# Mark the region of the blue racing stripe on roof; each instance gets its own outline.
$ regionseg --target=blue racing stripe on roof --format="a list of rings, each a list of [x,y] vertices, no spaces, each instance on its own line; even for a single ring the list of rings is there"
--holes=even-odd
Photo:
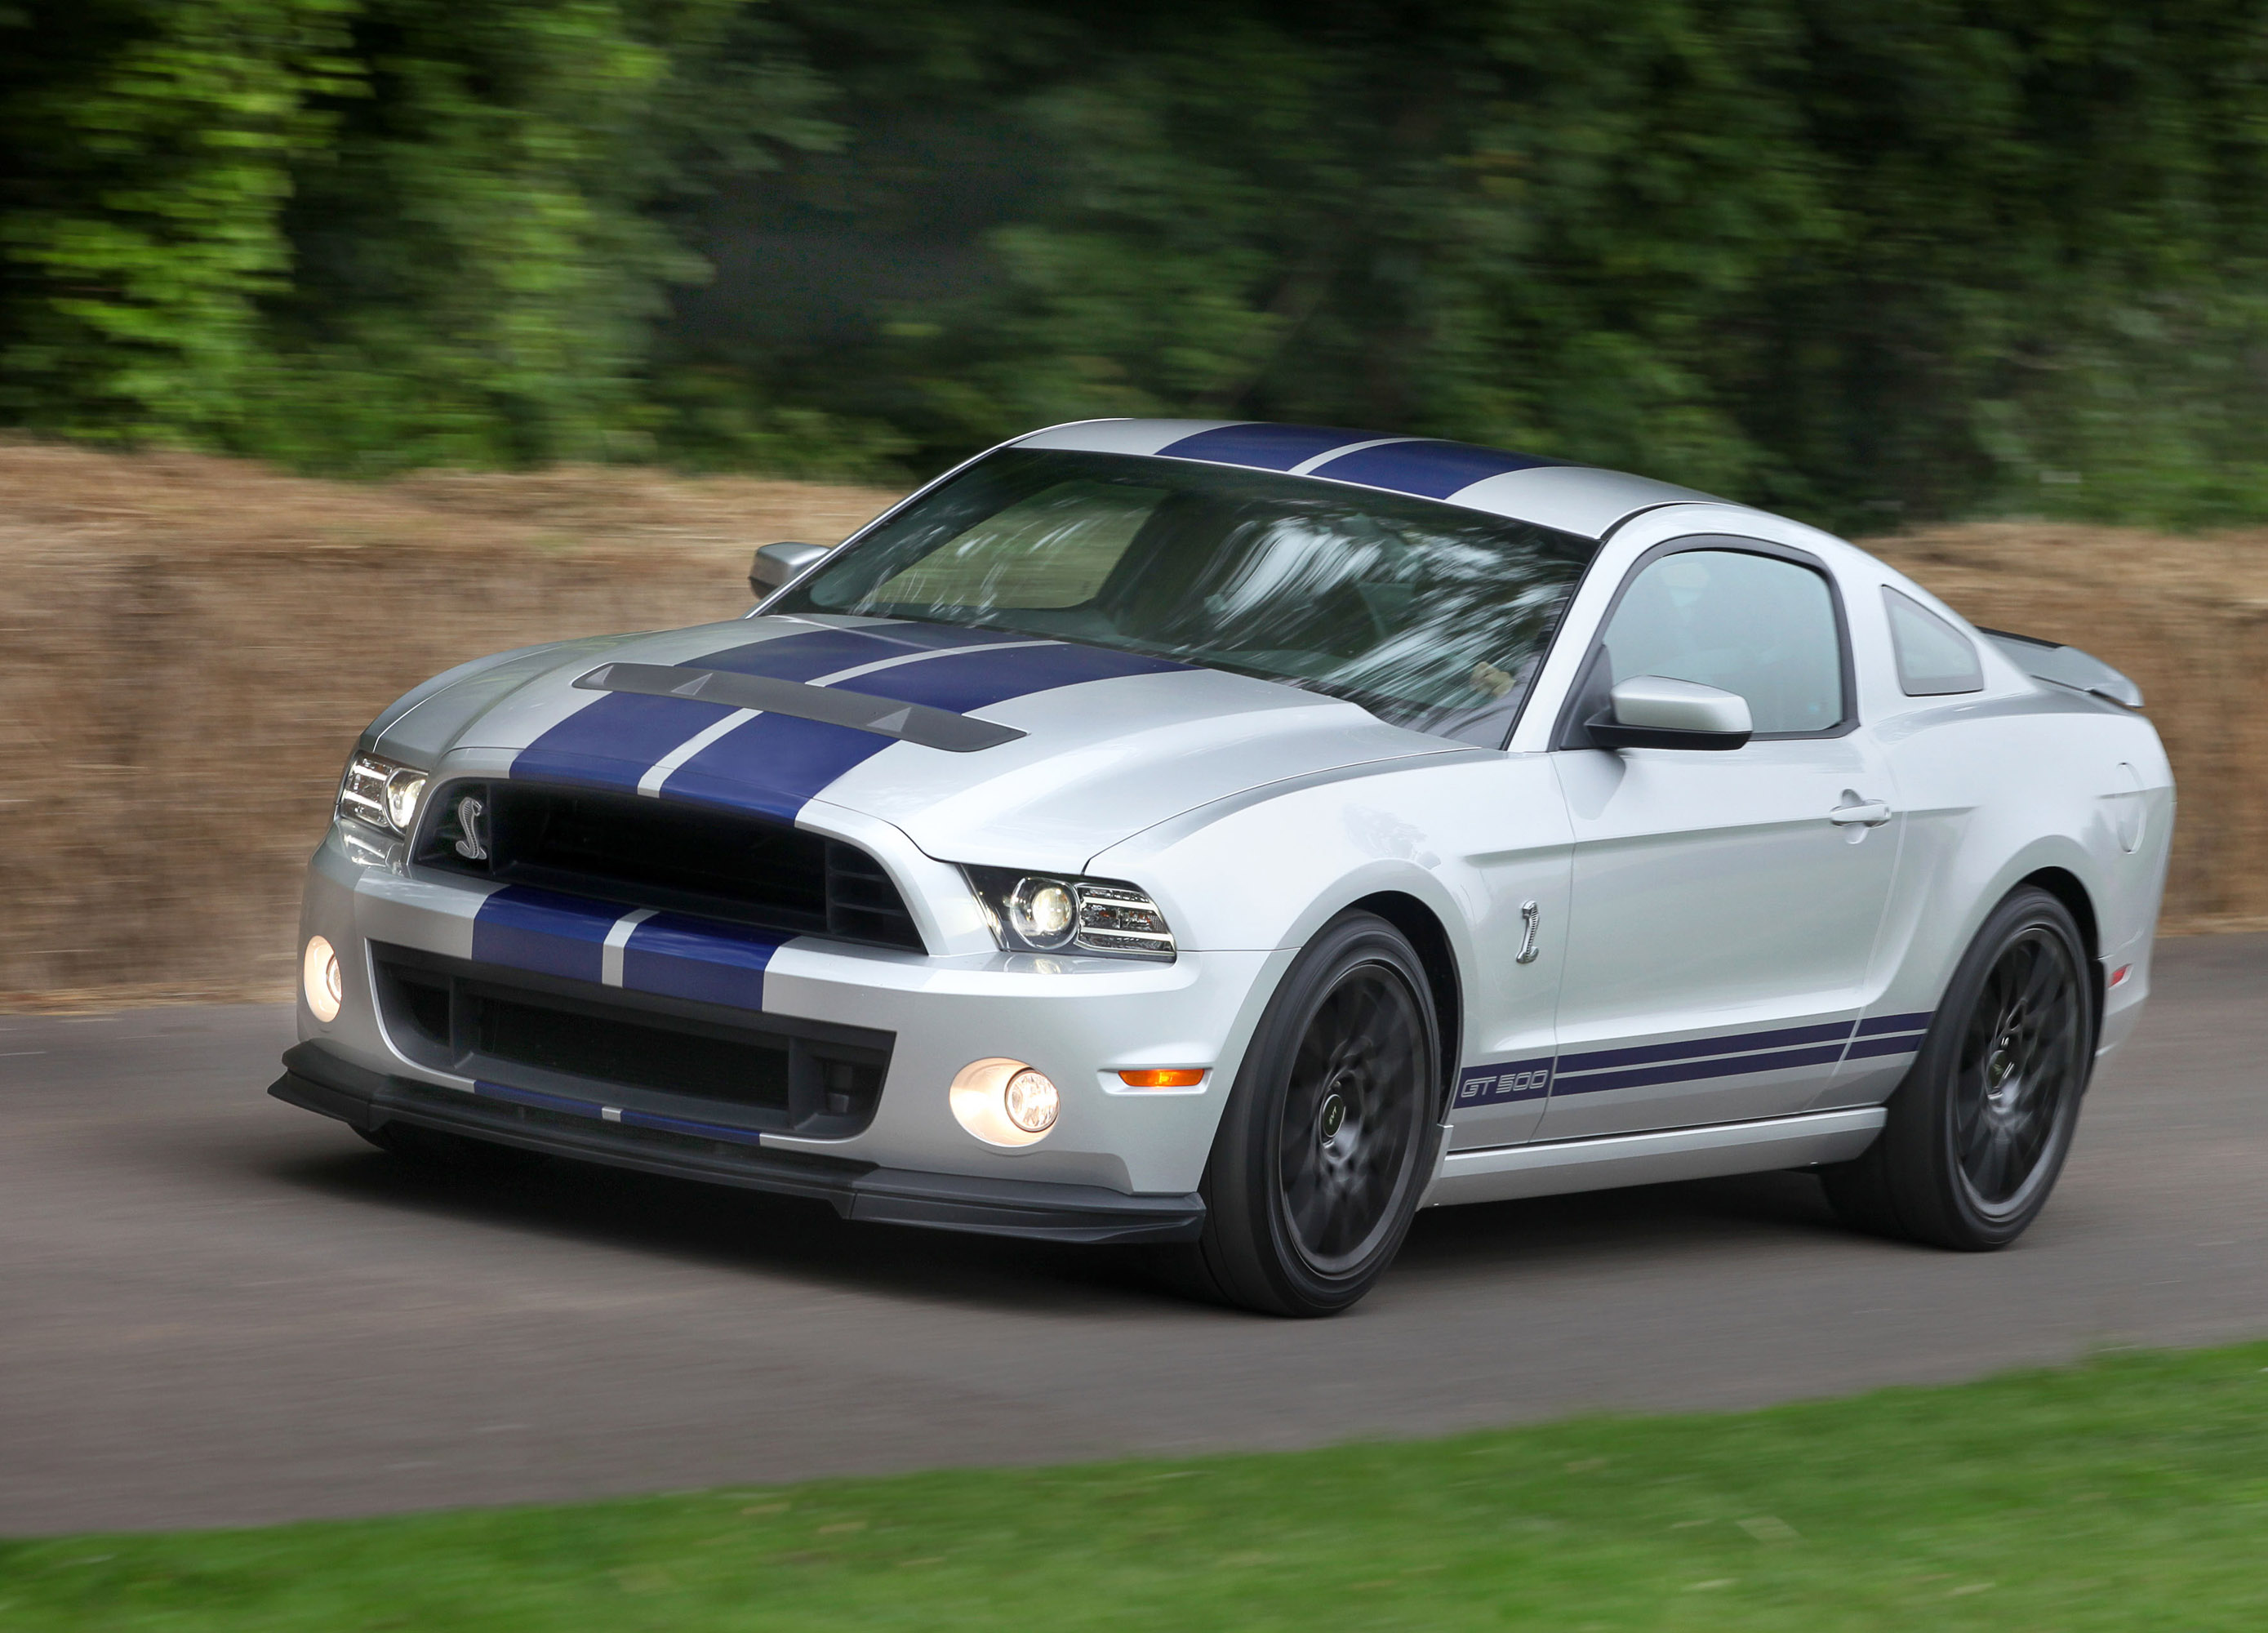
[[[750,928],[714,923],[673,913],[660,913],[636,926],[622,949],[623,989],[755,1011],[762,1008],[763,976],[770,958],[787,938]]]
[[[805,804],[838,777],[894,744],[892,739],[854,729],[777,715],[761,715],[710,744],[672,773],[661,789],[666,796],[754,812],[792,821]],[[1188,666],[1169,660],[1096,647],[1054,644],[954,653],[858,678],[841,689],[964,712],[1031,694],[1093,680],[1179,670]]]
[[[1445,498],[1477,482],[1512,471],[1563,465],[1565,461],[1445,441],[1420,440],[1388,444],[1352,452],[1314,467],[1309,474],[1438,499]]]
[[[483,901],[474,919],[471,958],[476,961],[597,983],[602,979],[603,944],[611,927],[626,911],[622,906],[515,885],[493,893]]]
[[[1157,451],[1161,455],[1285,471],[1334,449],[1375,438],[1375,434],[1303,425],[1251,423],[1210,429],[1180,439]]]

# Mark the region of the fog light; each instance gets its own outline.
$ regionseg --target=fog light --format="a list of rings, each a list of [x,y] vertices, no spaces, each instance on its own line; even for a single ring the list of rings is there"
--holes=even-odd
[[[1004,1092],[1004,1106],[1010,1122],[1025,1132],[1035,1135],[1045,1133],[1056,1122],[1059,1103],[1058,1091],[1050,1079],[1035,1070],[1027,1069],[1010,1077]]]
[[[327,939],[318,935],[309,939],[303,961],[303,989],[309,1009],[319,1021],[327,1025],[335,1019],[341,1010],[343,995],[342,969],[335,950]]]
[[[1057,1121],[1060,1094],[1050,1078],[1024,1063],[1002,1056],[974,1062],[956,1074],[949,1091],[949,1105],[955,1118],[969,1134],[990,1145],[1012,1148],[1030,1145],[1044,1136]]]

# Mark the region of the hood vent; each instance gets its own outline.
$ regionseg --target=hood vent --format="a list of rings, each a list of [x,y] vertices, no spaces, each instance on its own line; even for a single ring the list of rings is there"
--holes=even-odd
[[[926,950],[898,888],[878,860],[858,848],[770,819],[642,797],[536,783],[476,780],[453,782],[427,801],[428,814],[414,851],[418,865],[570,894],[750,925],[787,935],[810,935],[914,952]]]

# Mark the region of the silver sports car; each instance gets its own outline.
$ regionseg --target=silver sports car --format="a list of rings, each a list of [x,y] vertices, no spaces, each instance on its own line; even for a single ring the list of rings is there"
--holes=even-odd
[[[1812,1167],[1853,1224],[1964,1249],[2013,1241],[2047,1201],[2095,1065],[2131,1032],[2143,1003],[2174,805],[2169,765],[2131,681],[2073,647],[1981,630],[1864,551],[1793,521],[1638,476],[1438,440],[1266,423],[1109,420],[1038,431],[949,472],[832,551],[782,544],[757,552],[755,611],[718,626],[573,641],[486,658],[438,676],[384,710],[356,746],[306,887],[299,1037],[274,1092],[407,1156],[462,1162],[529,1151],[827,1200],[850,1217],[1063,1240],[1151,1244],[1215,1297],[1284,1314],[1344,1309],[1383,1273],[1418,1207],[1759,1170]]]

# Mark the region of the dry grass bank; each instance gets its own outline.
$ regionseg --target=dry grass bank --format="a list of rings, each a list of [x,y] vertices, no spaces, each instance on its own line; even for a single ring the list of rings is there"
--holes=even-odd
[[[0,1004],[45,1006],[202,996],[279,996],[288,991],[299,874],[353,734],[388,700],[428,674],[478,653],[578,634],[684,624],[739,614],[748,551],[772,538],[839,539],[891,499],[881,491],[739,479],[688,480],[621,469],[571,469],[529,475],[428,475],[372,488],[295,479],[232,461],[0,444]],[[1963,527],[1885,543],[1884,553],[1982,623],[2073,640],[2137,676],[2184,787],[2169,916],[2187,928],[2268,918],[2268,732],[2250,710],[2268,667],[2268,534],[2174,540],[2120,530],[2007,526]]]

